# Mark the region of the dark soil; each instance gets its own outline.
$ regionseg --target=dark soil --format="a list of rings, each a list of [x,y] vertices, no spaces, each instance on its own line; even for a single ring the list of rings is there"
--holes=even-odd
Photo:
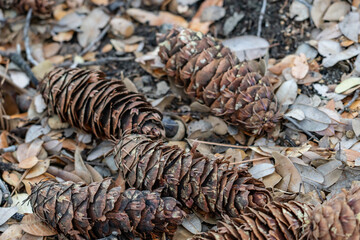
[[[289,54],[293,54],[301,43],[309,39],[310,30],[311,26],[308,20],[301,22],[296,22],[289,17],[289,11],[290,1],[278,0],[268,0],[265,13],[262,24],[261,38],[262,37],[268,40],[271,46],[269,53],[271,58],[279,59],[284,57]],[[220,22],[220,26],[223,26],[227,18],[234,15],[234,13],[238,13],[242,12],[245,14],[244,18],[240,21],[232,32],[227,36],[221,35],[222,31],[218,31],[220,37],[227,38],[244,35],[256,35],[258,30],[258,23],[262,5],[262,1],[258,0],[257,1],[239,0],[236,1],[232,0],[224,0],[224,7],[226,10],[226,15]]]

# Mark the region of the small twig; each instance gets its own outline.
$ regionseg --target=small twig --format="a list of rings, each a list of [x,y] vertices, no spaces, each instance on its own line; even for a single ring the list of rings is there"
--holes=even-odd
[[[12,163],[10,163],[0,162],[0,170],[7,171],[14,170],[18,172],[24,172],[24,169],[19,168],[18,166]]]
[[[4,148],[0,148],[0,154],[8,152],[12,152],[16,151],[17,147],[16,145],[14,145]]]
[[[24,33],[24,42],[26,54],[28,61],[35,65],[35,66],[39,64],[32,56],[31,54],[31,50],[29,40],[29,31],[31,19],[32,13],[32,9],[31,7],[28,11],[26,18],[26,20],[23,33]]]
[[[301,130],[305,133],[310,137],[318,141],[320,140],[310,132],[308,130],[304,129],[294,120],[291,117],[285,116],[282,117],[287,120],[297,127],[297,128]]]
[[[0,190],[2,191],[4,199],[6,199],[6,200],[9,204],[13,204],[12,203],[10,192],[9,190],[3,181],[0,178]]]
[[[266,9],[267,1],[268,0],[263,0],[263,4],[262,5],[260,14],[258,23],[258,27],[257,36],[260,37],[261,35],[262,28],[262,24]]]
[[[38,85],[38,81],[34,74],[33,73],[30,67],[22,57],[20,54],[13,52],[9,53],[11,52],[0,51],[0,55],[6,57],[7,57],[13,62],[21,69],[25,72],[25,73],[30,79],[30,80],[35,87]]]
[[[345,110],[347,108],[351,106],[358,98],[360,93],[360,89],[357,89],[354,94],[352,99],[343,107],[345,108],[341,110],[340,109],[339,114],[342,114]]]
[[[109,23],[96,38],[87,46],[80,52],[80,56],[82,56],[88,52],[91,48],[105,36],[108,31],[110,27]]]
[[[94,61],[91,61],[82,63],[78,63],[77,66],[79,67],[83,67],[95,65],[101,65],[105,64],[109,62],[117,62],[133,60],[135,58],[130,56],[128,57],[110,57],[100,58]],[[57,67],[69,67],[74,63],[72,62],[65,62],[63,63],[58,65]]]

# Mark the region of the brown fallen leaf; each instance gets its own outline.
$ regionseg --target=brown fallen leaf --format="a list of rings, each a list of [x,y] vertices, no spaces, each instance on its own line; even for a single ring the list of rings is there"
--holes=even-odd
[[[270,67],[269,66],[269,71],[277,75],[280,75],[284,69],[285,69],[292,66],[293,64],[293,62],[296,57],[296,55],[289,55],[284,58],[278,63]]]
[[[36,177],[41,175],[45,173],[50,165],[50,160],[48,159],[40,161],[32,168],[31,168],[25,178],[26,179],[28,179]]]
[[[126,13],[137,21],[144,24],[148,22],[150,26],[160,26],[166,23],[175,25],[183,27],[188,27],[188,23],[183,17],[175,15],[171,13],[163,11],[159,11],[158,14],[135,8],[131,8],[126,11]]]
[[[203,11],[207,8],[211,6],[215,6],[222,7],[223,5],[223,0],[207,0],[203,2],[189,24],[189,28],[195,31],[199,31],[205,34],[208,33],[209,29],[209,26],[214,22],[212,21],[201,22],[201,18]]]
[[[20,162],[18,166],[21,168],[25,169],[29,169],[35,166],[39,161],[39,160],[36,156],[32,156],[30,157],[25,159]]]
[[[283,155],[278,152],[273,152],[272,155],[273,156],[275,161],[276,171],[279,175],[283,177],[279,184],[283,181],[287,180],[287,178],[289,178],[289,182],[287,187],[287,189],[281,189],[285,191],[298,192],[302,192],[304,191],[302,183],[302,179],[300,174],[289,158]]]
[[[292,65],[291,72],[292,76],[296,78],[297,79],[303,79],[307,74],[309,70],[309,66],[307,62],[307,59],[304,53],[299,54],[301,55],[295,57],[293,63],[293,67]]]
[[[41,221],[40,217],[39,219],[35,214],[28,214],[23,217],[23,218],[20,225],[23,231],[32,235],[37,236],[51,236],[57,234],[57,232],[47,224]]]
[[[21,239],[23,235],[22,233],[22,229],[20,225],[21,224],[15,224],[11,225],[1,234],[0,239],[3,240],[19,240]]]

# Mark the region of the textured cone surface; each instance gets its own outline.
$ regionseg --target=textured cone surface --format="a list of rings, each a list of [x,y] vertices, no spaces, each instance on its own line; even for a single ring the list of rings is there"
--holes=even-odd
[[[348,191],[344,191],[337,195],[336,195],[330,200],[321,205],[317,206],[314,210],[311,216],[311,222],[309,234],[309,239],[330,240],[356,240],[360,239],[360,185],[355,185]]]
[[[55,183],[50,181],[42,182],[33,187],[30,200],[34,213],[54,228],[60,233],[71,239],[95,239],[108,236],[115,232],[119,233],[122,238],[131,239],[137,236],[141,237],[145,237],[152,232],[160,233],[166,231],[172,225],[178,225],[184,217],[184,213],[178,208],[176,200],[169,197],[161,199],[158,193],[152,193],[148,191],[140,191],[132,189],[128,189],[121,193],[121,187],[115,187],[110,179],[103,180],[105,181],[84,186],[70,182],[60,183]]]
[[[59,68],[50,72],[41,83],[40,90],[47,105],[50,114],[54,113],[59,115],[62,120],[87,132],[92,132],[97,137],[117,140],[121,138],[124,133],[142,133],[158,137],[163,136],[164,132],[161,120],[162,116],[160,112],[154,108],[148,103],[143,95],[127,91],[125,86],[122,81],[114,79],[110,80],[105,80],[105,74],[99,71],[94,71],[78,69],[67,69]]]
[[[323,204],[313,207],[306,204],[293,201],[286,203],[269,203],[264,208],[259,210],[247,208],[247,213],[239,217],[219,222],[217,231],[210,231],[193,237],[194,240],[211,240],[248,239],[252,240],[259,239],[300,239],[323,240],[360,240],[360,185],[351,187],[350,191],[344,191]]]
[[[27,12],[31,7],[33,10],[33,14],[36,15],[44,16],[48,16],[52,13],[52,9],[55,4],[55,1],[51,0],[0,0],[0,8],[7,9],[16,9],[18,12],[23,13]]]
[[[304,226],[309,222],[309,215],[312,207],[293,201],[286,203],[270,203],[265,207],[258,210],[250,208],[246,208],[246,213],[236,218],[230,219],[228,218],[224,221],[218,222],[218,227],[217,231],[211,230],[200,235],[196,235],[192,240],[238,240],[236,239],[245,240],[252,240],[259,239],[263,240],[270,239],[279,239],[294,240],[299,239],[304,234],[306,230]]]
[[[223,159],[210,159],[199,153],[194,148],[188,153],[176,146],[167,146],[160,140],[152,140],[142,135],[125,136],[117,145],[115,160],[118,164],[120,171],[128,185],[137,189],[150,190],[161,189],[163,196],[170,196],[175,198],[190,208],[194,207],[203,212],[220,214],[224,213],[234,217],[239,216],[244,208],[249,206],[255,209],[261,208],[271,200],[270,194],[265,188],[263,183],[251,177],[251,176],[245,168],[236,168],[232,169],[227,161]]]
[[[215,40],[214,38],[206,36],[199,32],[194,32],[190,30],[176,28],[166,34],[159,37],[158,41],[160,46],[159,55],[165,65],[166,74],[175,81],[175,84],[185,89],[185,91],[190,97],[195,98],[211,108],[212,112],[217,116],[221,116],[230,123],[237,125],[254,134],[259,134],[264,131],[270,131],[274,128],[278,119],[278,106],[268,77],[260,75],[258,62],[246,62],[240,63],[238,59],[232,51]]]

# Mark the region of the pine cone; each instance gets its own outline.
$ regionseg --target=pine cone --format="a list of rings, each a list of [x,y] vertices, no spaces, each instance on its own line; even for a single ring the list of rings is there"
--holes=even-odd
[[[312,209],[306,205],[293,201],[288,203],[270,203],[262,209],[256,210],[252,208],[247,208],[247,213],[232,219],[226,218],[225,221],[218,222],[218,229],[209,231],[193,237],[193,240],[244,240],[267,239],[282,239],[291,240],[300,239],[300,238],[306,230],[304,227],[309,221],[309,215]]]
[[[172,30],[166,34],[159,37],[158,41],[160,46],[159,55],[165,65],[166,74],[175,81],[175,84],[185,89],[185,91],[190,97],[195,98],[211,108],[211,110],[216,116],[221,116],[231,124],[238,125],[246,130],[259,135],[263,130],[270,131],[274,128],[278,119],[278,106],[268,77],[262,76],[259,72],[258,64],[254,62],[240,62],[232,51],[215,40],[214,38],[206,36],[199,32],[194,32],[189,29],[176,29]]]
[[[55,1],[51,0],[0,0],[0,8],[7,9],[15,8],[13,9],[15,9],[22,14],[26,12],[31,8],[33,9],[33,14],[39,16],[50,16],[52,12],[53,6],[55,5]]]
[[[117,140],[121,138],[123,134],[130,133],[143,133],[157,137],[164,136],[164,130],[161,121],[162,116],[160,112],[151,106],[141,94],[130,92],[128,91],[122,81],[114,79],[106,81],[104,72],[78,69],[67,69],[59,68],[50,72],[41,83],[40,90],[47,105],[50,114],[54,113],[58,114],[63,121],[67,121],[73,126],[77,127],[87,132],[92,132],[97,137]]]
[[[293,201],[286,203],[269,203],[265,208],[258,210],[248,208],[247,213],[237,218],[231,219],[226,219],[226,221],[220,222],[216,231],[211,231],[195,236],[192,240],[210,240],[251,239],[284,239],[288,240],[297,239],[336,240],[351,240],[360,239],[360,185],[351,187],[350,191],[344,191],[330,200],[314,208],[310,205]]]
[[[152,190],[160,188],[162,192],[162,196],[170,196],[177,199],[189,208],[194,207],[206,213],[216,213],[220,215],[224,213],[234,217],[239,216],[244,208],[248,206],[252,207],[256,209],[265,207],[263,206],[271,200],[270,194],[265,188],[263,183],[251,177],[251,176],[245,168],[231,169],[229,163],[223,159],[210,159],[199,153],[194,148],[188,153],[176,146],[167,146],[160,140],[152,140],[142,135],[130,135],[123,138],[116,147],[116,151],[115,159],[118,164],[120,171],[128,185],[137,189]]]
[[[121,235],[122,238],[133,239],[135,236],[144,237],[148,236],[151,232],[161,233],[165,231],[172,225],[178,225],[184,217],[184,213],[178,208],[176,200],[172,198],[160,198],[159,193],[152,193],[148,191],[140,191],[132,189],[128,189],[121,193],[121,188],[113,186],[111,179],[107,179],[103,181],[84,186],[70,182],[61,183],[57,183],[49,181],[41,182],[32,188],[32,193],[29,197],[34,213],[60,233],[71,239],[95,239],[108,236],[115,232]]]
[[[333,196],[333,198],[327,202],[316,207],[311,215],[310,221],[308,238],[312,239],[327,240],[349,240],[360,239],[360,185],[353,185],[351,189],[348,191],[343,190],[340,194]]]

